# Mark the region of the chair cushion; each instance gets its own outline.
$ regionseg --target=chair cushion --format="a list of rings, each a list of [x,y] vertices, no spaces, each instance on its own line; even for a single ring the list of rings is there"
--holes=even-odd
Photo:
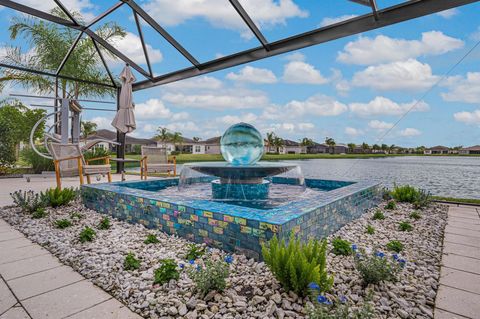
[[[88,175],[91,174],[105,174],[109,172],[110,172],[111,168],[110,164],[106,164],[102,165],[85,165],[83,166],[83,170],[84,174]]]
[[[164,172],[173,171],[175,167],[175,165],[173,164],[147,164],[147,172]]]

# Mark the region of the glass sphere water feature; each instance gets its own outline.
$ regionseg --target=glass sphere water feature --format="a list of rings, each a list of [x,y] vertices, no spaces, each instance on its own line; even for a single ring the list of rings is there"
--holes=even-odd
[[[222,136],[220,143],[222,156],[227,162],[233,165],[247,165],[256,163],[262,157],[264,150],[264,142],[261,133],[251,125],[246,123],[239,123],[228,128]]]

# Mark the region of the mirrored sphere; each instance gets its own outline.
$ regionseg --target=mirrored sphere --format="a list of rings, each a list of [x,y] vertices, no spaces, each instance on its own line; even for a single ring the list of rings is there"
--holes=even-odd
[[[246,123],[238,123],[227,129],[221,138],[220,144],[221,146],[221,152],[224,159],[228,162],[234,165],[243,165],[254,164],[262,157],[264,150],[264,142],[260,132],[251,125]]]

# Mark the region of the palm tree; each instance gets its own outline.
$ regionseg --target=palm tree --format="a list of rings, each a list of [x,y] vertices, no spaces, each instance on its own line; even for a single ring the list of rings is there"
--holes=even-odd
[[[280,148],[284,146],[284,140],[282,138],[275,136],[273,142],[272,146],[276,147],[277,153],[278,155],[280,152]]]
[[[368,149],[369,151],[370,147],[367,143],[363,142],[362,145],[362,149],[365,154],[367,151]]]
[[[329,152],[333,154],[335,151],[335,147],[336,143],[334,139],[329,137],[326,137],[325,140],[325,144],[328,145],[331,151]]]
[[[182,148],[183,140],[182,133],[178,132],[173,132],[175,133],[171,134],[170,140],[174,145],[176,149],[177,144],[180,145],[179,152],[181,153],[182,151],[181,146]]]
[[[170,141],[171,139],[171,134],[166,127],[160,127],[157,129],[157,133],[158,133],[154,138],[162,142],[164,148],[166,148],[166,142]]]
[[[96,123],[89,121],[81,121],[81,132],[82,136],[86,142],[89,135],[96,133],[97,125]]]
[[[195,142],[198,142],[202,139],[199,137],[194,137],[191,139]]]
[[[309,138],[305,137],[301,140],[300,145],[301,143],[301,145],[306,147],[311,146],[315,145],[314,144],[313,140]]]
[[[0,73],[0,90],[2,90],[8,82],[34,91],[38,94],[51,94],[55,92],[55,78],[34,74],[21,69],[25,68],[46,71],[55,73],[61,62],[78,36],[78,31],[49,22],[41,21],[24,15],[20,15],[12,18],[9,30],[11,39],[15,40],[20,37],[24,38],[30,47],[29,53],[23,54],[20,47],[10,47],[6,49],[6,54],[0,61],[21,68],[16,70],[3,68]],[[60,74],[95,82],[110,83],[109,75],[102,70],[101,58],[98,54],[92,41],[89,37],[83,37],[78,42],[65,64]],[[58,78],[58,84],[61,97],[68,98],[114,96],[115,90],[108,87],[68,80]],[[122,38],[126,35],[125,31],[112,21],[99,26],[95,31],[99,36],[109,42]],[[57,8],[50,11],[54,15],[68,19],[64,12]],[[82,16],[76,12],[71,13],[78,21],[83,22]],[[109,57],[116,58],[109,51],[103,50]]]
[[[382,144],[381,146],[382,152],[383,150],[386,154],[389,148],[387,144]]]
[[[274,132],[267,132],[266,136],[267,148],[268,152],[270,151],[270,147],[273,146],[274,146],[275,138],[276,137]]]
[[[381,147],[377,144],[373,144],[372,147],[373,150],[376,151],[380,150]]]
[[[350,152],[353,153],[356,146],[356,144],[354,143],[348,143],[347,146]]]
[[[393,153],[397,147],[396,146],[395,144],[391,144],[389,147],[389,153]]]

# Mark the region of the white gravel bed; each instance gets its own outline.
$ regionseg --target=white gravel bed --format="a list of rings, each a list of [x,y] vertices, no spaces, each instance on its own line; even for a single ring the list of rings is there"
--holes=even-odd
[[[189,241],[175,236],[169,236],[159,231],[149,230],[142,226],[111,219],[111,228],[107,230],[98,229],[99,222],[103,216],[77,203],[62,208],[48,209],[49,215],[41,219],[33,219],[16,207],[0,207],[0,217],[22,232],[30,239],[45,247],[62,261],[127,305],[131,309],[146,318],[303,318],[305,306],[309,301],[284,292],[264,263],[248,259],[242,255],[233,255],[234,260],[230,267],[227,289],[221,293],[212,293],[203,298],[195,293],[194,284],[183,271],[178,281],[173,280],[163,286],[153,285],[153,272],[159,265],[159,260],[169,258],[177,260],[179,264],[189,262],[184,259]],[[374,289],[375,318],[433,318],[433,309],[439,278],[439,270],[444,228],[446,223],[447,207],[436,203],[421,212],[421,220],[409,219],[409,214],[414,210],[410,204],[397,204],[397,209],[390,211],[383,209],[383,203],[379,206],[386,216],[385,220],[371,220],[375,208],[329,237],[329,241],[338,235],[367,250],[387,252],[385,246],[390,240],[399,240],[406,246],[400,256],[406,260],[406,266],[400,274],[398,282],[389,282],[366,288]],[[353,256],[338,256],[328,253],[329,270],[335,277],[334,287],[328,296],[345,296],[352,307],[361,306],[367,293],[355,268]],[[86,218],[75,220],[73,226],[62,230],[54,227],[55,220],[63,218],[69,219],[72,212],[78,212]],[[123,269],[124,257],[131,251],[142,261],[139,270],[127,271]],[[97,235],[93,242],[81,244],[77,236],[86,225],[94,228]],[[411,232],[398,231],[398,223],[406,220],[414,226]],[[156,234],[161,243],[147,245],[143,242],[149,233]],[[365,229],[368,224],[375,227],[375,235],[366,234]],[[226,255],[222,251],[211,249],[208,254]]]

